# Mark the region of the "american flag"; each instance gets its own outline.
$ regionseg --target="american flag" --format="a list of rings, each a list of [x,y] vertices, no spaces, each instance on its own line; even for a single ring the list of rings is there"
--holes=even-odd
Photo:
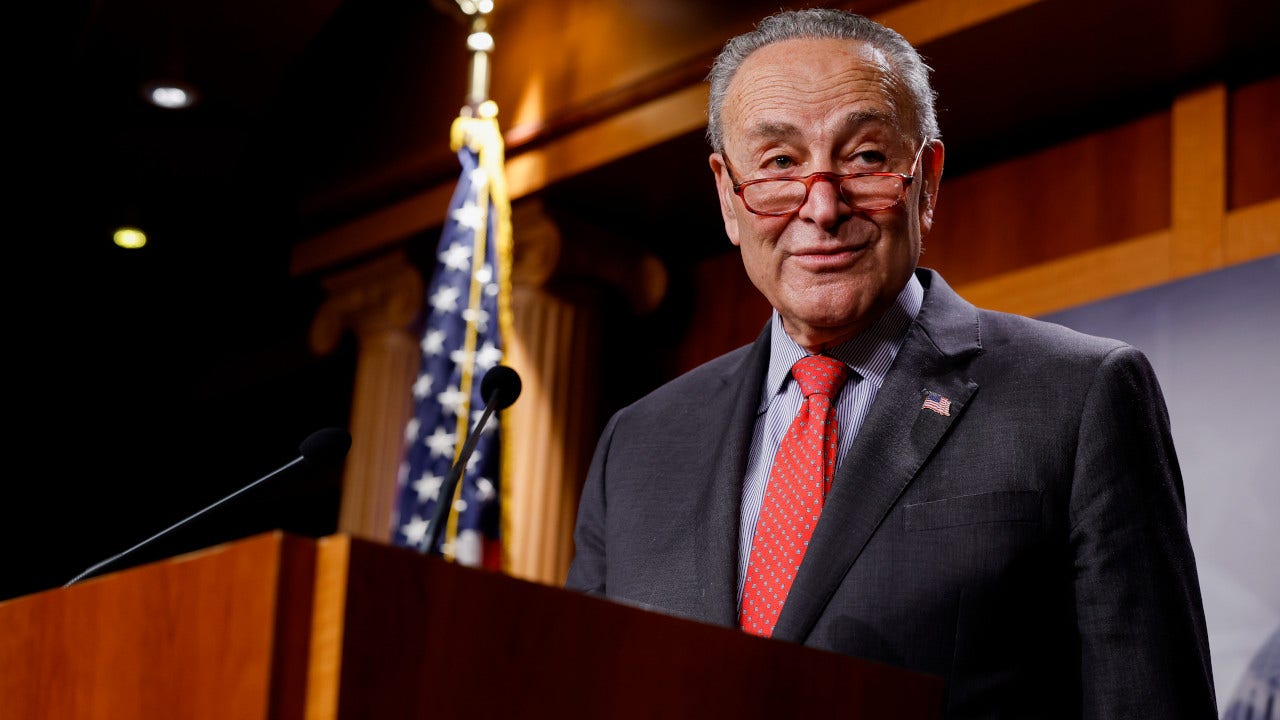
[[[950,400],[934,392],[926,391],[922,409],[928,409],[944,416],[949,416]]]
[[[440,553],[463,565],[501,568],[501,476],[502,460],[500,414],[492,415],[476,445],[452,499],[440,497],[442,484],[485,406],[479,390],[484,373],[504,360],[503,339],[510,326],[509,285],[511,254],[510,212],[504,177],[502,139],[495,117],[457,117],[452,128],[452,144],[463,168],[439,240],[435,265],[423,313],[420,366],[413,388],[414,413],[405,431],[405,453],[400,466],[392,543]],[[454,504],[437,548],[425,548],[436,506],[440,501]]]

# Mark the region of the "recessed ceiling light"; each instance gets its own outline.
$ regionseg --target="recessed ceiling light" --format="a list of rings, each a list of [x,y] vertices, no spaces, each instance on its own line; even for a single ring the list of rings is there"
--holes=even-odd
[[[113,235],[113,239],[116,245],[126,249],[136,249],[145,246],[147,238],[144,232],[138,228],[129,226],[125,226],[116,230]]]
[[[188,86],[171,82],[158,82],[147,85],[143,92],[147,101],[156,106],[167,109],[182,109],[192,106],[197,100],[197,93]]]

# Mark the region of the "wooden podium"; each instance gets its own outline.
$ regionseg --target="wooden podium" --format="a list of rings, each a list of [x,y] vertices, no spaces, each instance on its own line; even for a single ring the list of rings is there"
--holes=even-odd
[[[342,535],[313,540],[274,532],[0,603],[0,716],[8,720],[285,719],[542,718],[822,717],[920,719],[940,717],[943,687],[939,678],[655,613]]]

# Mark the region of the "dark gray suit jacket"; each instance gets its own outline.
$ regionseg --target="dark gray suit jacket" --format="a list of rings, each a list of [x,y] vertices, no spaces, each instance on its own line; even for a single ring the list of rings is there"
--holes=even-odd
[[[925,301],[858,435],[840,467],[773,637],[942,676],[947,684],[946,717],[1214,718],[1217,714],[1200,592],[1187,529],[1182,481],[1162,393],[1147,359],[1134,347],[1027,318],[977,309],[957,295],[934,271],[920,269]],[[769,348],[767,327],[758,340],[673,380],[613,416],[600,440],[583,492],[567,587],[709,623],[735,627],[740,495]],[[921,407],[926,390],[951,399],[949,417]]]

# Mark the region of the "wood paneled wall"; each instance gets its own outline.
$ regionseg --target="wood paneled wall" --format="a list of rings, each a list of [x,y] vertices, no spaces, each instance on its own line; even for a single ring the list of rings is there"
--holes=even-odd
[[[1167,186],[1167,197],[1160,199],[1143,198],[1138,204],[1152,202],[1168,209],[1168,221],[1155,229],[1138,223],[1128,225],[1140,234],[1111,237],[1093,247],[1065,251],[1063,244],[1046,243],[1041,260],[987,274],[961,266],[956,289],[977,305],[1035,316],[1280,252],[1280,164],[1255,164],[1243,170],[1230,163],[1228,148],[1242,145],[1256,147],[1260,153],[1276,152],[1280,139],[1253,117],[1273,99],[1280,84],[1273,79],[1244,87],[1244,101],[1239,101],[1241,90],[1228,90],[1223,84],[1213,84],[1177,96],[1168,112],[1137,122],[1170,129],[1164,151],[1168,161],[1156,160],[1143,170],[1152,177],[1148,186]],[[1064,226],[1046,221],[1046,236],[1058,243],[1074,232],[1087,233],[1094,228],[1067,220]],[[966,219],[956,231],[961,235],[956,244],[985,230]],[[1104,212],[1099,206],[1112,202],[1110,196],[1095,195],[1095,208],[1084,210],[1082,217],[1095,217]],[[1248,205],[1229,209],[1226,200],[1229,192],[1256,200]],[[1160,151],[1141,143],[1130,148],[1115,147],[1119,153]],[[1228,118],[1232,107],[1243,107],[1247,117],[1236,122]],[[1120,166],[1140,162],[1142,158],[1118,159]],[[937,268],[949,275],[954,274],[949,264],[940,263]],[[1129,212],[1146,217],[1150,211],[1135,208]],[[1010,244],[1007,253],[1023,252]],[[991,170],[992,174],[1008,171],[1004,167]]]
[[[1049,147],[959,177],[947,178],[945,171],[939,193],[934,229],[925,240],[921,263],[940,270],[952,285],[967,283],[1101,247],[1168,227],[1171,213],[1170,180],[1171,156],[1170,117],[1161,113]]]
[[[1228,166],[1227,207],[1231,210],[1243,209],[1280,197],[1280,75],[1247,84],[1231,92],[1229,96],[1228,137]]]

